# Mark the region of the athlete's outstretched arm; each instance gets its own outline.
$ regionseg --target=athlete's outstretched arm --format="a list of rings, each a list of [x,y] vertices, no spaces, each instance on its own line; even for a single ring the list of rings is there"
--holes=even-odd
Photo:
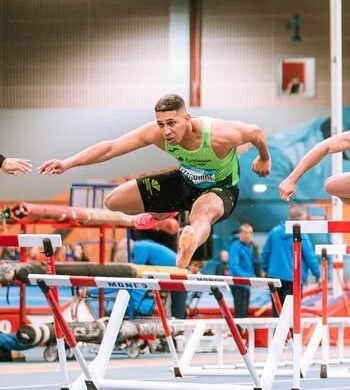
[[[254,124],[246,124],[238,121],[236,122],[226,122],[225,126],[224,136],[229,143],[233,146],[238,146],[249,143],[253,144],[257,148],[259,155],[254,161],[252,165],[252,170],[260,176],[266,176],[270,173],[271,167],[271,160],[265,134],[263,130],[258,126]]]
[[[68,158],[63,160],[54,159],[46,161],[39,166],[38,171],[43,174],[60,174],[74,167],[88,165],[103,162],[122,155],[151,144],[156,143],[159,136],[155,123],[149,123],[114,140],[103,141],[91,146]]]
[[[279,188],[281,200],[289,200],[291,196],[295,193],[298,180],[302,177],[304,173],[319,163],[326,155],[339,152],[350,149],[350,131],[328,138],[314,146],[301,160],[299,163],[286,179],[280,184]]]

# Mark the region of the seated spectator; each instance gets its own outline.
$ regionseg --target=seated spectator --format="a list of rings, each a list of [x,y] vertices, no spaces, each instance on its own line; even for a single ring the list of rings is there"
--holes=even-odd
[[[73,250],[71,246],[67,243],[62,243],[64,244],[60,247],[56,248],[55,253],[55,257],[56,261],[63,262],[70,262],[74,261],[73,254]]]
[[[11,334],[0,332],[0,362],[21,360],[21,361],[25,360],[24,355],[17,352],[25,350],[32,348],[32,346],[25,345],[20,343],[17,339],[15,334]]]
[[[73,249],[73,260],[76,261],[86,262],[90,262],[90,260],[85,253],[85,249],[83,245],[79,243],[75,245]]]
[[[216,258],[206,261],[201,271],[202,274],[211,275],[228,275],[228,265],[229,255],[228,251],[224,250],[221,250]]]
[[[203,261],[199,260],[191,260],[190,265],[189,263],[188,269],[191,274],[200,274],[203,267]]]
[[[20,254],[18,248],[14,247],[4,247],[3,251],[2,252],[1,260],[11,260],[15,261],[19,260],[20,256]]]
[[[165,246],[151,240],[139,240],[137,241],[129,240],[130,255],[131,259],[135,264],[144,265],[167,266],[176,266],[176,252]],[[118,262],[122,263],[128,260],[127,239],[120,241],[116,258]]]
[[[141,265],[166,266],[176,266],[176,252],[161,244],[150,240],[138,240],[136,241],[129,239],[129,257],[134,264]],[[130,292],[131,299],[128,308],[128,315],[133,318],[135,314],[145,314],[143,306],[150,307],[149,293],[144,290],[135,289]],[[118,263],[128,263],[128,243],[126,239],[119,242],[114,248],[116,251],[114,258]],[[179,298],[186,292],[171,292],[171,315],[178,318],[179,312],[177,309]],[[183,304],[182,314],[180,318],[184,318],[185,309]],[[152,309],[154,305],[154,302],[152,298]]]
[[[27,261],[38,261],[40,262],[45,260],[45,255],[42,250],[41,252],[39,247],[29,247],[27,253]]]

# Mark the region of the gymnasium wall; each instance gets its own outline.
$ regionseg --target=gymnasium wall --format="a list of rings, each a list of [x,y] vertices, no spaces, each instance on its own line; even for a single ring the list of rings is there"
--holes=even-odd
[[[329,28],[329,0],[254,0],[242,1],[220,0],[203,0],[203,33],[202,62],[203,106],[216,107],[239,107],[243,108],[268,107],[276,108],[309,106],[310,114],[315,106],[330,105],[330,51]],[[278,96],[276,92],[276,60],[288,57],[314,57],[316,61],[316,97],[303,99],[287,96]],[[350,102],[350,1],[343,1],[343,69],[344,101],[347,106]],[[301,42],[292,42],[293,30],[287,28],[287,22],[296,14],[300,14],[300,24]]]
[[[132,0],[2,0],[0,25],[2,40],[2,62],[1,82],[3,89],[0,105],[4,108],[27,108],[112,107],[116,108],[145,107],[152,103],[160,93],[166,93],[168,80],[169,0],[154,0],[150,1]]]

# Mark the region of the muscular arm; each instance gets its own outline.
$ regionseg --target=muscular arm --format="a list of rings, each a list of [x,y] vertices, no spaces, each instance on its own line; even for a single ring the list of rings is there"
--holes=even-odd
[[[250,143],[254,145],[258,149],[261,160],[269,160],[270,156],[264,132],[259,126],[252,124],[246,124],[241,122],[235,121],[231,122],[226,122],[224,127],[224,131],[223,133],[225,140],[233,146],[238,146]]]
[[[296,191],[296,183],[303,175],[306,172],[321,161],[326,155],[343,151],[350,148],[350,132],[346,132],[329,138],[317,144],[303,157],[299,163],[286,179],[279,185],[279,190],[281,199],[289,201],[291,197]]]
[[[265,135],[262,129],[256,125],[247,124],[240,122],[224,122],[218,123],[218,132],[219,143],[231,147],[235,147],[246,144],[251,143],[257,148],[259,155],[253,162],[252,167],[252,171],[262,177],[264,177],[268,175],[271,169],[271,165],[270,156]]]
[[[350,132],[344,132],[344,133],[331,137],[319,143],[312,148],[301,160],[288,177],[296,183],[303,175],[306,172],[320,162],[326,155],[334,153],[341,152],[345,150],[350,149]]]
[[[149,145],[153,144],[160,146],[161,144],[159,131],[155,123],[149,123],[114,140],[103,141],[91,146],[72,156],[62,161],[56,160],[50,160],[44,163],[39,167],[39,171],[45,174],[62,173],[67,170],[74,167],[88,165],[103,162]]]

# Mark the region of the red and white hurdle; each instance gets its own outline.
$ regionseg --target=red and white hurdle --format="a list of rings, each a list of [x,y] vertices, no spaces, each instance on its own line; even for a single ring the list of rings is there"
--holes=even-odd
[[[173,280],[187,280],[204,281],[208,282],[212,281],[219,282],[224,282],[230,285],[244,285],[249,286],[255,288],[269,288],[270,283],[276,288],[281,287],[281,280],[274,278],[238,277],[215,275],[193,274],[159,273],[146,271],[141,274],[145,277],[150,277],[158,279]]]
[[[179,366],[180,370],[183,375],[238,375],[242,376],[247,375],[247,371],[239,368],[239,365],[225,365],[223,362],[223,334],[226,329],[222,321],[201,319],[199,320],[176,320],[171,322],[179,329],[193,329],[192,335],[186,342],[186,346],[179,361]],[[262,363],[263,369],[261,373],[261,381],[264,389],[270,389],[275,375],[291,375],[291,370],[277,370],[287,335],[290,340],[289,328],[291,321],[291,300],[289,296],[281,317],[272,319],[269,318],[259,319],[248,318],[246,325],[253,331],[249,333],[249,348],[248,352],[253,362],[254,360],[254,327],[268,326],[276,329],[275,335],[271,339],[268,355],[266,362]],[[276,288],[281,287],[281,280],[273,278],[238,277],[215,275],[189,274],[164,273],[150,272],[143,272],[142,276],[158,279],[175,280],[193,280],[205,282],[225,282],[229,285],[242,285],[260,288],[270,289],[271,294],[279,315],[282,313],[282,306]],[[217,341],[218,361],[218,365],[206,365],[202,367],[197,367],[191,366],[191,361],[194,356],[196,350],[199,348],[200,340],[205,330],[212,327],[214,328],[218,336]],[[246,319],[237,319],[236,322],[241,322]]]
[[[0,247],[20,247],[24,248],[33,247],[43,247],[43,242],[44,238],[49,239],[53,247],[62,247],[62,240],[60,234],[18,234],[16,235],[0,235]]]
[[[327,253],[327,255],[350,255],[350,245],[342,244],[331,244],[325,245],[317,244],[319,245],[315,245],[315,253],[318,255],[322,255],[322,251],[325,250]]]
[[[301,245],[303,233],[310,234],[345,233],[350,233],[350,221],[310,221],[286,221],[285,232],[293,234],[293,247],[294,267],[293,290],[293,309],[294,313],[293,318],[293,371],[293,386],[292,390],[300,390],[300,374],[301,370],[300,359],[302,352],[301,325]],[[320,334],[325,341],[322,353],[321,371],[320,376],[322,379],[328,377],[328,328],[324,314],[327,306],[327,297],[328,277],[326,251],[321,249],[322,256],[323,300],[323,309],[322,330]],[[319,341],[316,340],[315,345],[318,345]],[[349,376],[350,372],[344,374]]]
[[[57,234],[19,234],[15,235],[0,235],[0,247],[19,247],[23,248],[34,247],[43,247],[46,258],[48,273],[55,273],[55,268],[53,248],[62,246],[62,242],[61,235]],[[65,346],[63,335],[57,322],[55,320],[55,332],[60,366],[60,370],[62,374],[63,389],[68,389],[69,383]],[[58,301],[58,291],[56,287],[51,291],[55,297],[57,303]]]
[[[255,389],[266,389],[261,384],[260,379],[246,351],[235,323],[225,301],[222,296],[222,292],[228,289],[227,282],[215,282],[163,280],[120,278],[92,277],[78,277],[59,275],[30,274],[28,277],[31,283],[39,285],[46,297],[68,344],[82,369],[83,373],[74,383],[70,384],[69,389],[76,390],[85,388],[89,390],[104,389],[141,389],[145,390],[164,389],[214,389],[247,390],[251,386],[212,384],[208,385],[188,383],[168,383],[145,381],[137,381],[105,380],[104,377],[107,365],[111,355],[129,299],[128,289],[146,289],[156,291],[212,291],[216,297],[229,327],[241,352],[243,358],[254,381]],[[113,307],[109,322],[97,356],[89,366],[78,348],[75,338],[64,319],[58,307],[57,302],[49,286],[69,286],[106,287],[119,289],[115,303]]]
[[[286,233],[293,233],[293,225],[299,225],[300,227],[301,233],[312,234],[317,234],[324,233],[322,234],[333,233],[350,233],[350,221],[338,221],[316,220],[306,220],[294,221],[286,221]]]

